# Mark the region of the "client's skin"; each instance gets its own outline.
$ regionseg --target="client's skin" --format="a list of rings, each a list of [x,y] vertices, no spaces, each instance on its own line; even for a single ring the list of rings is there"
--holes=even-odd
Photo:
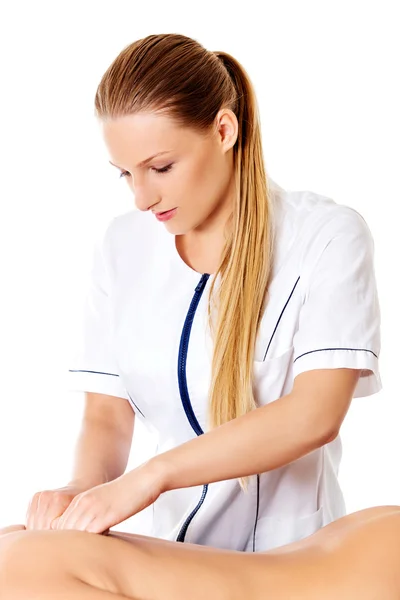
[[[300,600],[400,600],[400,506],[381,506],[366,509],[346,516],[326,526],[307,538],[267,552],[254,554],[220,550],[197,545],[185,544],[118,532],[103,535],[73,530],[24,530],[23,524],[0,530],[0,596],[2,600],[49,600],[54,598],[88,600],[124,599],[149,600],[285,600],[292,598]]]

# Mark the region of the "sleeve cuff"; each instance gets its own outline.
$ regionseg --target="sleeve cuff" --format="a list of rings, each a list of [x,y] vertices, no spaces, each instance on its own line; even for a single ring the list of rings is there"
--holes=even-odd
[[[382,389],[382,384],[379,369],[378,358],[372,351],[364,349],[348,348],[324,348],[307,352],[300,355],[294,359],[293,370],[293,376],[295,377],[302,372],[315,369],[342,368],[346,368],[361,369],[362,371],[353,395],[353,398],[370,396],[378,392]]]
[[[99,393],[123,398],[129,401],[129,397],[125,388],[122,383],[118,374],[96,372],[96,371],[73,370],[69,370],[66,379],[66,385],[67,391],[83,391]]]

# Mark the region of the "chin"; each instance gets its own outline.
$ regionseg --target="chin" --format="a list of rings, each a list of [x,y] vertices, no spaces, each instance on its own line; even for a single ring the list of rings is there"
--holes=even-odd
[[[173,235],[183,235],[187,233],[191,230],[187,227],[182,226],[182,224],[177,223],[173,223],[174,219],[173,218],[170,222],[166,222],[165,221],[164,226],[169,233]]]

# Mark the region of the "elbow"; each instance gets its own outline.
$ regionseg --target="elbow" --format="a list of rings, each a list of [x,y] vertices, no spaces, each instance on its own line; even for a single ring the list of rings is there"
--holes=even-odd
[[[314,442],[316,449],[335,440],[339,434],[342,422],[341,416],[332,414],[328,415],[326,410],[323,415],[320,411],[309,412],[307,421],[308,425],[307,429],[309,437]]]
[[[330,426],[321,428],[320,433],[320,435],[318,439],[319,443],[318,447],[319,447],[326,444],[331,442],[336,439],[336,438],[339,434],[340,430],[340,425],[339,427],[335,425],[330,424]]]

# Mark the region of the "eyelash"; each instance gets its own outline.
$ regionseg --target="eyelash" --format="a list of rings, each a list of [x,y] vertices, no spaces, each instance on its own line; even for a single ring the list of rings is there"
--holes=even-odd
[[[165,167],[158,169],[151,167],[151,169],[155,172],[159,174],[163,174],[166,173],[171,170],[172,166],[172,164],[170,164]],[[122,171],[119,176],[120,178],[125,177],[129,175],[129,172],[127,171]]]

